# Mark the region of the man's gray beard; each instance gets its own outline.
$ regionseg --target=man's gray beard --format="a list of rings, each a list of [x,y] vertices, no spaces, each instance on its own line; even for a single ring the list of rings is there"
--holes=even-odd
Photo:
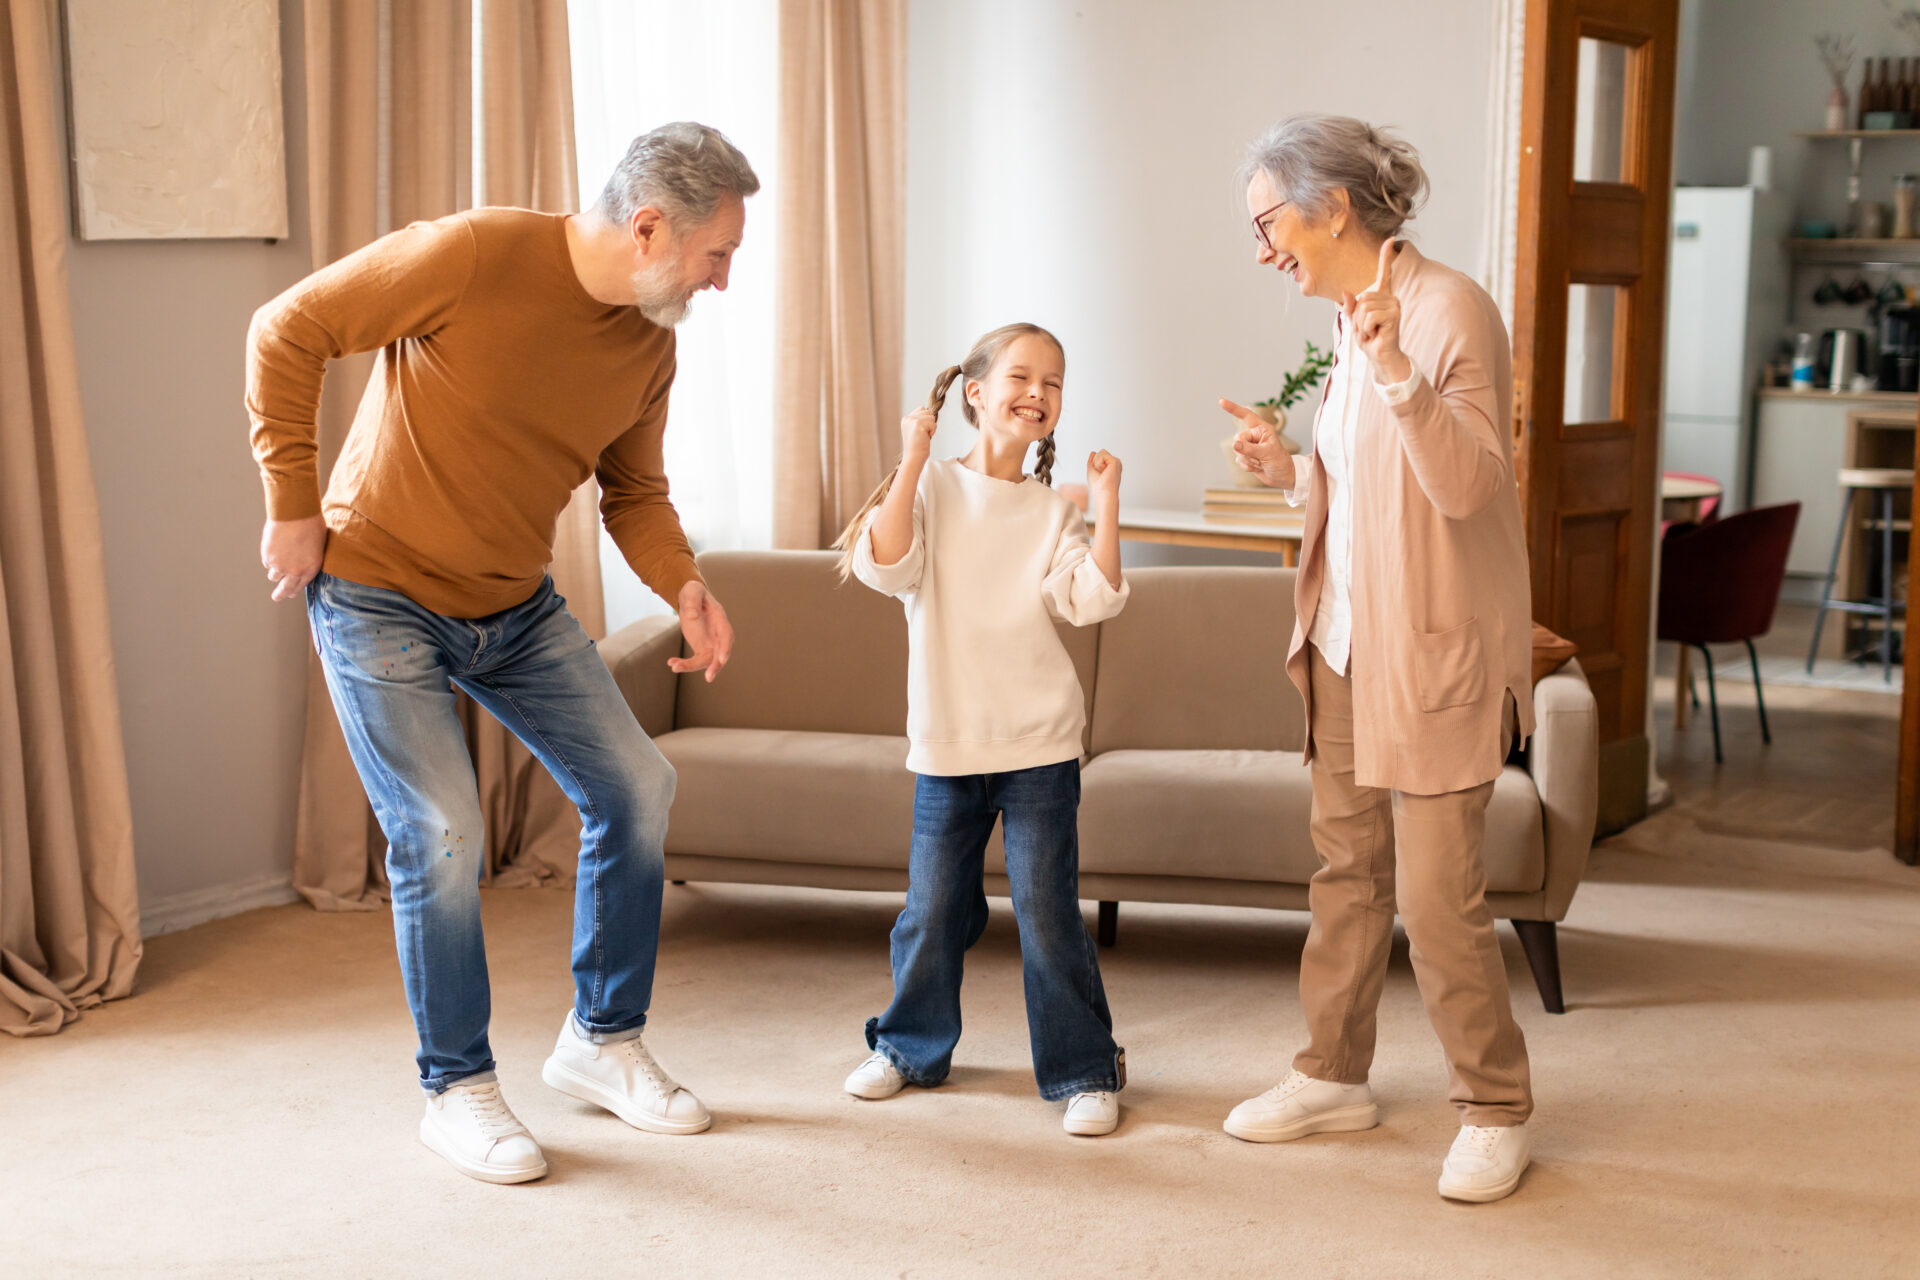
[[[691,291],[682,293],[671,264],[661,263],[634,273],[633,280],[637,308],[648,321],[662,328],[673,328],[687,318],[692,297]]]

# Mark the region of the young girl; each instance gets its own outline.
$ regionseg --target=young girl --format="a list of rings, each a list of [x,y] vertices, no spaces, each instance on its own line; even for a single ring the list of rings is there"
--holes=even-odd
[[[1084,720],[1083,690],[1053,620],[1086,626],[1118,614],[1128,595],[1119,558],[1117,508],[1121,463],[1103,450],[1089,457],[1088,474],[1098,533],[1091,544],[1079,510],[1049,486],[1064,372],[1064,351],[1050,332],[1016,323],[985,334],[962,363],[938,376],[929,403],[902,422],[902,461],[840,537],[842,572],[906,603],[910,643],[908,766],[917,776],[908,896],[890,939],[895,992],[888,1010],[865,1027],[871,1056],[847,1078],[847,1092],[869,1100],[890,1097],[908,1084],[932,1087],[946,1078],[959,1035],[963,955],[986,927],[983,857],[997,815],[1003,823],[1007,870],[1020,937],[1031,1044],[1040,1096],[1068,1102],[1063,1125],[1070,1134],[1102,1135],[1117,1127],[1125,1069],[1078,899],[1077,813]],[[939,409],[956,378],[963,380],[963,414],[980,432],[966,457],[928,460]],[[1038,443],[1035,475],[1024,475],[1025,455]]]

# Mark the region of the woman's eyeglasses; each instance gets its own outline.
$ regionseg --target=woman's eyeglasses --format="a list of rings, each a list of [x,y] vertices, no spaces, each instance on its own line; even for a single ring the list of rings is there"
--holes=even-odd
[[[1263,212],[1252,220],[1252,227],[1257,242],[1270,252],[1274,250],[1265,222],[1290,202],[1283,200]]]

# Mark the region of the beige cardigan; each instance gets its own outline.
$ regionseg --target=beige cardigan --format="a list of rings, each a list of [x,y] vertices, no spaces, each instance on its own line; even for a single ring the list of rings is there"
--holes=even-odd
[[[1423,795],[1470,789],[1498,776],[1507,752],[1502,723],[1509,695],[1520,734],[1530,737],[1534,726],[1530,672],[1531,618],[1529,568],[1509,432],[1512,386],[1510,349],[1502,318],[1492,300],[1473,280],[1402,243],[1391,278],[1402,307],[1401,347],[1423,378],[1406,402],[1392,407],[1372,388],[1357,380],[1351,392],[1358,399],[1353,458],[1353,649],[1349,667],[1354,689],[1356,783]],[[1287,671],[1308,705],[1307,759],[1312,759],[1312,712],[1307,645],[1326,570],[1325,533],[1330,503],[1323,468],[1314,467],[1309,492]]]

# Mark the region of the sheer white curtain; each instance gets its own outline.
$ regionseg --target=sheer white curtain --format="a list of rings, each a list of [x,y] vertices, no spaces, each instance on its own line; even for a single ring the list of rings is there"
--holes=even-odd
[[[778,123],[777,0],[720,0],[692,5],[681,0],[568,0],[581,208],[590,206],[634,136],[665,122],[693,119],[720,129],[748,156],[762,182],[762,193],[749,201],[745,241],[736,255],[726,293],[702,292],[678,335],[678,365],[665,441],[666,466],[674,501],[695,549],[770,547],[772,539],[771,431],[775,278],[773,255]],[[602,531],[602,566],[609,633],[648,613],[668,611],[639,581]]]

